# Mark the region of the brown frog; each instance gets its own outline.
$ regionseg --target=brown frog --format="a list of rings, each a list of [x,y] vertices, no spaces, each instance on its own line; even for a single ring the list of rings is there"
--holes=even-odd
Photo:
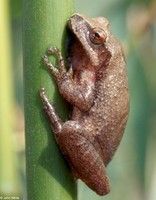
[[[106,167],[112,158],[119,144],[123,134],[128,117],[129,107],[129,96],[125,60],[121,46],[117,40],[112,34],[109,29],[109,23],[106,19],[102,17],[90,19],[83,15],[79,14],[75,14],[68,20],[68,28],[70,32],[71,39],[69,49],[70,66],[68,70],[65,67],[64,60],[60,51],[56,48],[48,48],[48,55],[56,54],[58,58],[58,68],[55,68],[48,59],[48,56],[44,56],[44,62],[50,70],[57,83],[59,90],[62,95],[72,106],[72,113],[69,120],[65,122],[62,121],[56,112],[54,106],[49,102],[44,88],[40,89],[40,94],[43,104],[44,111],[48,116],[50,122],[57,142],[61,150],[69,164],[72,172],[75,177],[80,179],[85,182],[88,186],[98,194],[103,195],[107,194],[110,190],[109,178],[107,177]]]

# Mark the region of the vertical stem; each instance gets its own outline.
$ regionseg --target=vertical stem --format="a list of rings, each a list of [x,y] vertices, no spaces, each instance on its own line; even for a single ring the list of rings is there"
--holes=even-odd
[[[24,13],[23,36],[24,58],[24,87],[25,109],[25,118],[26,140],[26,165],[28,200],[43,200],[47,199],[72,200],[76,199],[76,184],[57,146],[48,121],[42,110],[42,106],[39,94],[39,90],[42,86],[46,88],[48,96],[54,102],[59,113],[64,119],[67,115],[67,109],[59,95],[52,79],[42,61],[42,57],[45,53],[48,47],[52,46],[56,46],[63,51],[62,45],[65,46],[65,26],[67,20],[73,11],[73,0],[33,0],[24,0]]]

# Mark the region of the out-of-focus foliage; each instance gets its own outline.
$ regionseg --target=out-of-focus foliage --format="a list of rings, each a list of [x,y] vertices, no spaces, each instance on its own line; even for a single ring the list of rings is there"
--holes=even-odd
[[[23,58],[22,53],[23,55],[22,48],[22,1],[20,0],[13,0],[15,1],[10,0],[10,13],[12,32],[11,36],[12,42],[12,48],[13,66],[13,76],[15,89],[15,93],[18,104],[19,105],[23,106]]]
[[[99,197],[88,188],[79,180],[79,188],[78,199],[81,200],[87,199],[94,200],[102,199],[113,200],[156,200],[156,163],[155,159],[156,145],[156,83],[156,0],[96,0],[75,0],[75,11],[82,13],[91,17],[103,16],[109,19],[110,25],[112,31],[122,43],[126,57],[130,92],[131,99],[129,119],[124,137],[118,150],[112,161],[108,167],[108,172],[112,188],[110,194],[104,197]],[[20,187],[21,192],[25,191],[25,182],[24,176],[25,170],[23,166],[24,151],[23,132],[23,113],[22,109],[23,95],[22,64],[22,0],[10,0],[10,16],[12,47],[12,64],[15,96],[16,98],[16,105],[14,109],[16,111],[14,116],[16,124],[16,132],[18,144],[18,167],[21,178],[23,185],[23,191]]]
[[[18,140],[20,140],[22,134],[18,134],[18,129],[20,125],[21,120],[17,118],[18,114],[18,106],[14,100],[14,93],[13,74],[14,68],[13,70],[12,48],[12,44],[11,35],[12,31],[11,27],[10,10],[9,2],[5,0],[1,0],[0,3],[0,28],[1,26],[0,33],[0,69],[0,104],[0,199],[15,197],[20,198],[20,194],[22,193],[22,185],[23,181],[20,181],[20,172],[24,170],[22,163],[21,161],[19,165],[19,156],[20,144],[18,144]],[[23,123],[22,125],[22,131],[23,129]],[[22,115],[23,117],[23,112]],[[23,145],[22,146],[23,149]]]

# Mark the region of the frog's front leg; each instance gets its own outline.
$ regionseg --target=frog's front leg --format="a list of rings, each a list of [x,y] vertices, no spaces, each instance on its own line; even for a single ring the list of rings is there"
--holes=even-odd
[[[48,54],[50,55],[55,53],[58,58],[58,68],[54,67],[50,62],[47,55],[43,56],[44,62],[50,70],[52,75],[53,75],[58,85],[59,90],[63,97],[74,106],[78,107],[80,110],[85,111],[89,110],[93,102],[94,98],[94,88],[92,84],[88,83],[89,84],[84,84],[83,87],[76,84],[72,76],[73,72],[71,67],[68,71],[67,71],[65,67],[64,60],[62,56],[60,51],[55,47],[53,48],[49,48],[48,50]]]
[[[64,60],[61,54],[61,53],[58,48],[54,47],[53,48],[49,48],[48,50],[48,54],[50,55],[54,53],[57,55],[58,61],[58,68],[55,68],[49,60],[47,55],[46,54],[43,58],[44,62],[50,70],[52,74],[55,78],[58,81],[56,82],[60,82],[63,78],[63,76],[65,76],[67,72],[65,68]],[[68,75],[69,77],[69,74]]]

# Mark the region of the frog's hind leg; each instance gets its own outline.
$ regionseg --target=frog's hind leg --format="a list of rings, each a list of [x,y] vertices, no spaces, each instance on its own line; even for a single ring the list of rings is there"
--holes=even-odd
[[[107,175],[105,166],[97,150],[86,136],[88,132],[88,131],[87,127],[83,126],[79,121],[74,121],[70,120],[64,123],[62,121],[56,112],[53,106],[49,101],[46,95],[44,88],[43,87],[40,91],[40,95],[43,103],[43,106],[44,110],[48,117],[51,123],[52,127],[52,129],[56,137],[57,143],[58,143],[60,148],[65,156],[71,167],[71,169],[76,178],[80,178],[83,181],[93,190],[100,195],[104,195],[108,193],[110,189],[109,180]]]
[[[75,177],[80,179],[86,183],[90,188],[100,195],[104,195],[108,193],[110,190],[109,179],[107,175],[106,168],[99,154],[92,143],[85,137],[87,129],[87,127],[83,126],[79,122],[70,120],[70,121],[65,122],[63,125],[62,134],[59,135],[58,139],[58,143],[66,158],[71,167],[71,169]]]
[[[56,112],[53,105],[50,103],[46,95],[45,89],[43,88],[41,88],[40,91],[40,96],[43,104],[43,108],[49,119],[52,126],[52,129],[56,136],[58,134],[62,131],[63,122],[62,121]]]

